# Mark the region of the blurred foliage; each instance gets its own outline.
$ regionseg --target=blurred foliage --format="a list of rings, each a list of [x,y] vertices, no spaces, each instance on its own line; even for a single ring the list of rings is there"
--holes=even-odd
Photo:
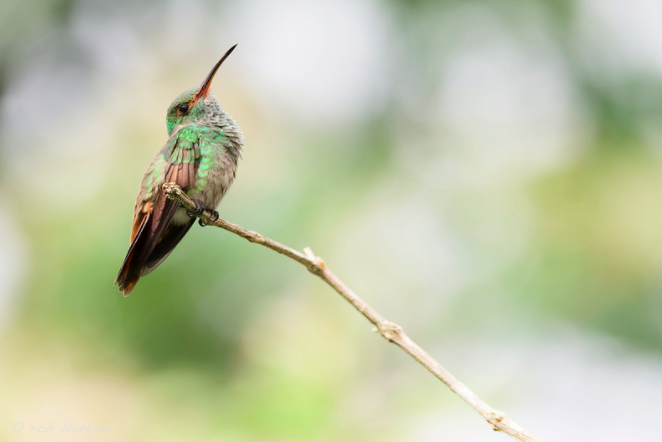
[[[297,265],[218,229],[194,227],[172,256],[125,300],[111,284],[127,248],[133,198],[143,170],[166,137],[162,117],[169,100],[204,73],[210,52],[236,38],[249,53],[262,45],[286,60],[290,55],[302,63],[284,72],[303,83],[351,49],[340,44],[332,55],[314,46],[341,38],[340,21],[338,35],[315,34],[315,27],[338,17],[358,20],[346,35],[369,48],[339,69],[360,76],[362,59],[373,60],[375,77],[351,90],[375,89],[363,98],[343,98],[353,84],[323,83],[329,95],[309,112],[285,93],[266,99],[260,91],[286,89],[291,83],[268,79],[283,71],[238,55],[215,87],[223,104],[246,131],[247,145],[236,183],[220,207],[221,216],[299,249],[309,245],[380,312],[398,322],[462,368],[463,344],[475,339],[532,340],[537,346],[555,326],[611,336],[629,347],[659,355],[662,351],[661,307],[662,179],[660,161],[662,102],[661,62],[626,50],[642,40],[607,49],[631,27],[614,36],[590,2],[548,0],[333,2],[273,5],[269,2],[120,2],[11,0],[0,5],[0,93],[3,101],[0,144],[0,224],[19,245],[4,244],[0,264],[10,262],[24,246],[26,259],[18,280],[18,289],[0,293],[0,309],[10,312],[0,343],[1,412],[12,419],[39,422],[91,419],[113,429],[111,440],[205,440],[250,441],[412,440],[412,429],[432,411],[453,410],[457,401],[446,394],[431,398],[432,380],[421,379],[419,368],[378,341],[348,307]],[[287,30],[260,20],[282,7],[302,27],[291,41]],[[514,402],[506,387],[483,387],[491,397]],[[300,55],[299,48],[310,38],[312,50]],[[2,426],[0,438],[17,436]],[[278,37],[278,48],[269,47],[269,36]],[[306,14],[324,18],[309,25]],[[606,11],[619,16],[612,1]],[[202,30],[187,27],[198,19]]]

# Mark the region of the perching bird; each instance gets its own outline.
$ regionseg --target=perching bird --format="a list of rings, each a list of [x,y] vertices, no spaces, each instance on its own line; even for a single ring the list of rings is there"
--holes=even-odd
[[[148,274],[164,261],[191,227],[195,219],[175,201],[167,199],[162,189],[164,183],[175,182],[196,202],[198,215],[206,208],[219,217],[215,209],[234,180],[238,161],[243,147],[242,132],[231,116],[222,109],[216,99],[209,91],[212,80],[219,67],[234,49],[235,44],[215,65],[200,87],[187,90],[173,101],[167,112],[167,127],[169,139],[145,172],[135,205],[130,247],[115,281],[124,296],[129,295],[141,277]]]

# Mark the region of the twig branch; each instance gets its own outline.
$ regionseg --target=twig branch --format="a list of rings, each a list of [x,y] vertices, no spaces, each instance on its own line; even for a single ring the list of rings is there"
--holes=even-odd
[[[231,232],[251,242],[265,246],[302,264],[312,273],[318,276],[328,284],[349,302],[375,326],[377,331],[388,341],[396,344],[445,384],[481,415],[492,426],[494,430],[503,432],[520,441],[527,442],[544,442],[544,440],[530,433],[517,424],[506,414],[491,407],[477,395],[448,371],[405,334],[402,328],[398,325],[388,321],[372,308],[358,296],[328,268],[322,259],[314,255],[310,248],[306,248],[302,253],[268,238],[258,233],[221,219],[214,221],[209,211],[205,210],[199,217],[205,224],[216,226]],[[163,188],[168,198],[178,201],[182,206],[191,211],[196,210],[196,205],[183,191],[179,186],[173,183],[166,183]]]

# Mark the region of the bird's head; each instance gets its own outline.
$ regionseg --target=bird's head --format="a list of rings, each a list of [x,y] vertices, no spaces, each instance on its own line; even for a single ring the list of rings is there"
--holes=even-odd
[[[215,113],[221,112],[220,105],[214,96],[210,92],[210,85],[219,67],[238,45],[234,44],[214,66],[200,87],[189,89],[177,97],[171,104],[168,109],[167,116],[167,126],[169,136],[177,127],[198,121],[203,121]]]

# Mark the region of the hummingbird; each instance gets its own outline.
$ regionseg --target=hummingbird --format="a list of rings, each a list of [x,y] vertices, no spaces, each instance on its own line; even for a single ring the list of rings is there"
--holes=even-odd
[[[130,246],[115,281],[124,296],[129,295],[141,277],[150,273],[165,260],[192,226],[196,215],[206,209],[212,212],[214,218],[218,219],[218,213],[215,209],[233,182],[243,147],[243,133],[230,115],[223,110],[210,90],[211,83],[218,69],[235,48],[235,43],[215,65],[199,87],[188,89],[176,98],[168,108],[166,120],[169,138],[147,169],[142,179],[135,205],[130,240]],[[173,182],[179,185],[197,205],[193,213],[188,212],[176,202],[167,198],[161,186],[167,182]]]

